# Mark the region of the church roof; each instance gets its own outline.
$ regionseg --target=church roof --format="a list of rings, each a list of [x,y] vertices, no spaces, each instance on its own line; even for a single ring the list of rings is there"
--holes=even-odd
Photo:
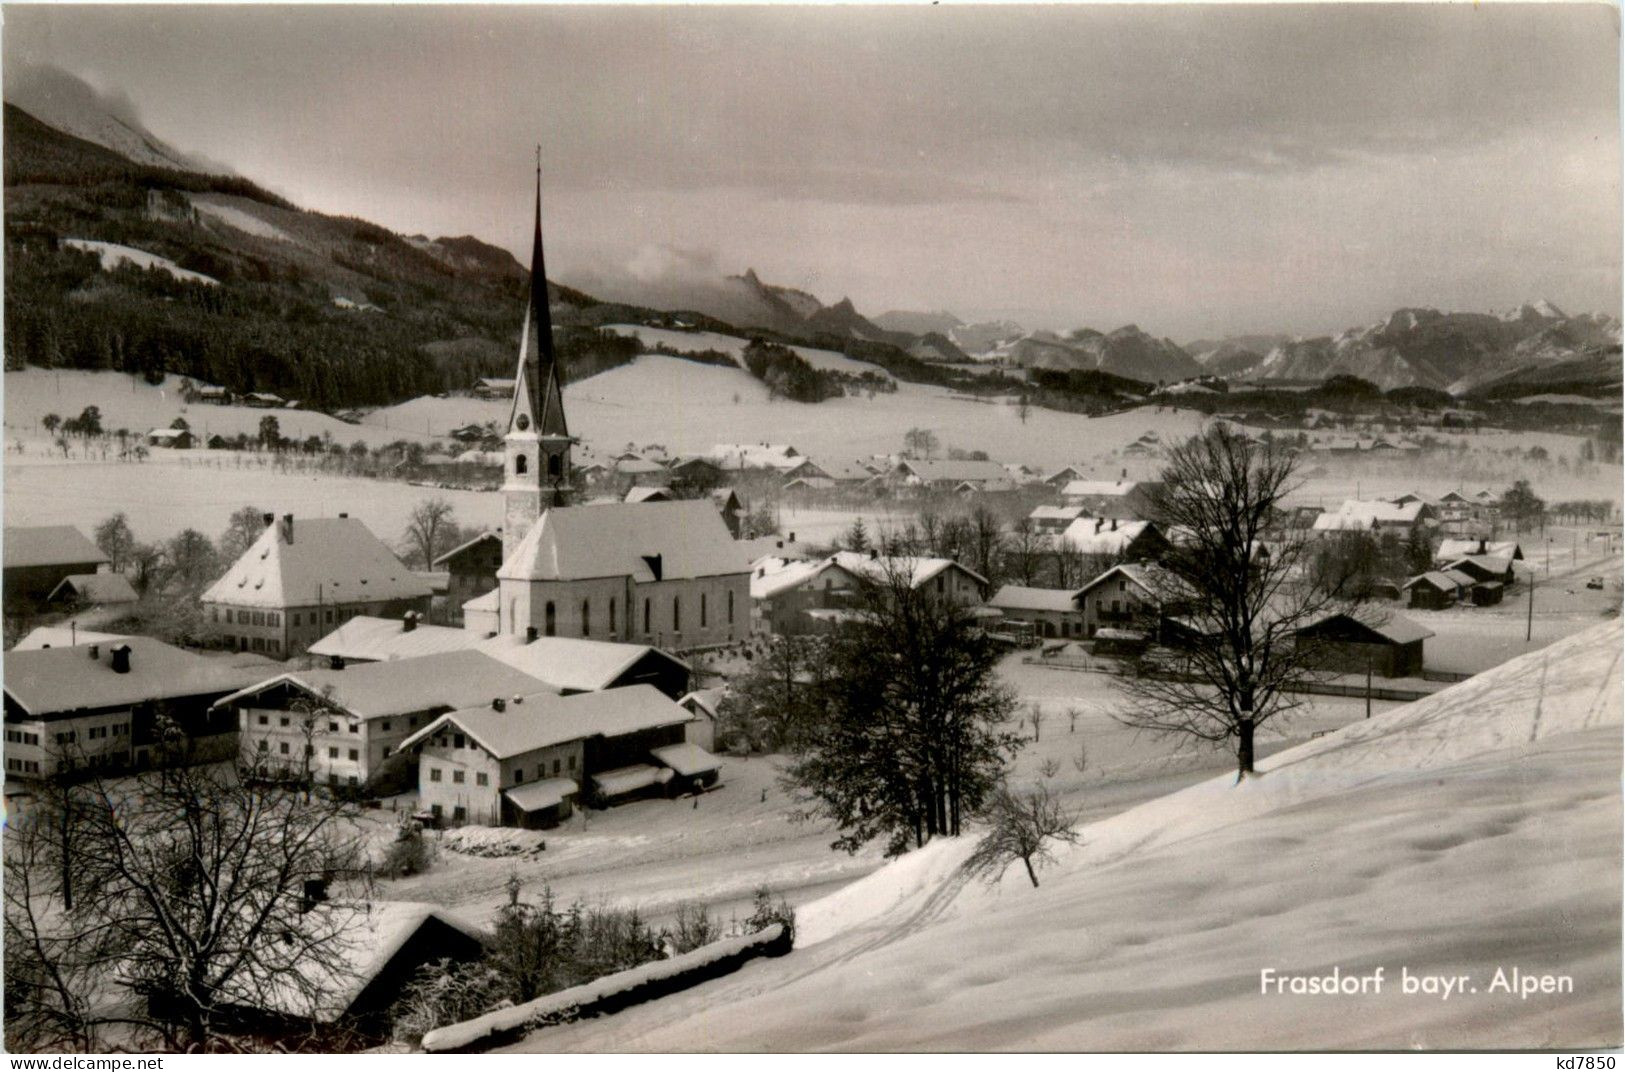
[[[744,550],[731,537],[714,504],[708,499],[665,502],[610,503],[548,509],[504,561],[497,577],[502,580],[567,580],[627,576],[639,582],[744,573],[749,569]]]

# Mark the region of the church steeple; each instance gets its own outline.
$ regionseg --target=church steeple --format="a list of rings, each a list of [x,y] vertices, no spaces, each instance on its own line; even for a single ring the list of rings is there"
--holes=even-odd
[[[545,271],[541,224],[540,151],[538,146],[534,229],[530,283],[508,430],[505,440],[505,494],[504,555],[522,540],[547,507],[566,504],[570,483],[570,448],[576,441],[569,434],[562,401],[561,373],[555,353]]]

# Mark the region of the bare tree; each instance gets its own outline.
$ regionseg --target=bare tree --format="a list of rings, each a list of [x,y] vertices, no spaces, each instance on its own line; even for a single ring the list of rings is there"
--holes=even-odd
[[[239,1016],[265,1010],[309,1017],[354,975],[349,956],[360,905],[325,898],[327,883],[362,878],[360,843],[347,827],[345,806],[320,798],[308,802],[261,781],[239,780],[227,765],[189,765],[180,736],[167,727],[160,739],[161,767],[130,778],[104,780],[94,769],[81,787],[70,864],[79,892],[68,909],[49,858],[48,819],[6,832],[7,1032],[13,1033],[12,941],[23,942],[30,1015],[26,1029],[58,1036],[59,1044],[88,1047],[109,1028],[138,1044],[172,1049],[203,1046],[232,1029]]]
[[[905,448],[911,455],[929,460],[933,452],[939,448],[940,443],[935,433],[928,429],[915,427],[908,429],[904,436]]]
[[[1031,725],[1033,733],[1033,741],[1036,742],[1040,740],[1042,724],[1044,720],[1045,714],[1041,706],[1037,702],[1029,705],[1027,716],[1027,721]]]
[[[1029,516],[1022,516],[1014,522],[1004,545],[1005,572],[1012,582],[1027,587],[1038,586],[1042,571],[1044,557],[1050,546],[1045,535],[1037,530]]]
[[[1088,751],[1086,745],[1080,745],[1077,755],[1072,758],[1072,764],[1079,774],[1085,773],[1088,767]]]
[[[252,506],[243,506],[231,514],[227,528],[218,540],[218,550],[221,562],[228,565],[235,562],[259,537],[265,528],[264,514],[259,508]]]
[[[1011,864],[1021,861],[1034,888],[1038,887],[1037,870],[1053,860],[1054,843],[1077,844],[1080,839],[1075,827],[1076,816],[1064,808],[1046,783],[1026,792],[1012,791],[1007,784],[994,789],[980,815],[990,827],[964,864],[966,873],[992,882],[999,879]]]
[[[1068,720],[1069,734],[1075,733],[1077,722],[1081,714],[1080,709],[1074,706],[1069,706],[1066,712]]]
[[[447,549],[446,535],[456,528],[452,505],[443,498],[436,497],[420,501],[411,511],[403,538],[409,550],[407,557],[409,562],[428,570],[441,552]]]
[[[1297,633],[1337,610],[1354,610],[1354,603],[1335,583],[1325,586],[1309,582],[1309,548],[1305,534],[1268,531],[1280,501],[1294,489],[1294,456],[1278,444],[1254,442],[1220,427],[1170,449],[1161,487],[1153,493],[1154,509],[1184,537],[1173,544],[1155,575],[1159,599],[1143,607],[1141,627],[1160,641],[1142,662],[1139,673],[1115,679],[1129,704],[1113,716],[1126,726],[1229,746],[1237,758],[1238,780],[1254,771],[1254,740],[1259,727],[1299,705],[1297,687],[1319,673],[1320,648]],[[1270,535],[1269,554],[1257,553]]]
[[[1006,542],[1002,522],[997,514],[983,505],[978,504],[967,517],[966,528],[965,551],[967,560],[965,564],[980,575],[995,589],[1000,582]]]

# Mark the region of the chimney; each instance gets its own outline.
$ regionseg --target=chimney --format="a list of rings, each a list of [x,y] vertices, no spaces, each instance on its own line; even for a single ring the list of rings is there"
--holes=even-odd
[[[282,515],[282,537],[285,542],[291,545],[294,541],[294,522],[293,515],[291,513]]]
[[[122,674],[129,673],[131,669],[130,657],[132,649],[126,644],[119,644],[111,649],[111,666],[114,672]]]
[[[339,655],[333,655],[329,657],[329,668],[333,670],[343,670],[345,667],[345,662],[343,657]]]
[[[539,635],[537,627],[533,626],[529,626],[526,630],[526,641],[527,643],[535,641]]]
[[[1110,531],[1116,532],[1118,526],[1118,522],[1116,518],[1111,519]]]
[[[491,706],[494,711],[501,712],[505,711],[506,707],[506,703],[501,697],[494,698],[491,702]]]
[[[89,657],[93,660],[99,660],[99,645],[93,643],[89,648]]]
[[[522,694],[516,694],[511,698],[511,703],[516,706],[522,704],[524,699]]]
[[[402,632],[411,632],[416,628],[417,622],[417,612],[409,610],[404,613],[402,620]]]
[[[274,513],[265,513],[262,516],[264,527],[269,528],[275,523],[275,517]]]
[[[347,519],[349,515],[347,512],[340,512],[337,516],[341,519]]]

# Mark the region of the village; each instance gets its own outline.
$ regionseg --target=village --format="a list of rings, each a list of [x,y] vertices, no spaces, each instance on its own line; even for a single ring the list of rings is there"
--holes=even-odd
[[[565,417],[564,370],[551,351],[547,298],[533,288],[514,377],[471,383],[468,399],[505,408],[503,427],[470,423],[445,438],[468,447],[450,466],[501,466],[466,492],[501,505],[498,524],[461,529],[446,498],[418,501],[400,545],[351,514],[234,510],[235,554],[222,555],[193,528],[158,553],[141,552],[123,515],[93,527],[9,524],[5,532],[7,809],[21,816],[76,780],[114,781],[177,763],[212,765],[283,794],[319,792],[356,807],[346,816],[381,878],[366,973],[316,1020],[349,1025],[374,1041],[412,966],[472,956],[510,881],[544,882],[555,896],[637,909],[658,923],[700,909],[734,919],[765,891],[794,908],[880,868],[882,854],[831,852],[823,825],[792,822],[773,716],[761,717],[762,692],[781,680],[786,705],[817,676],[818,645],[873,617],[875,592],[952,604],[1003,652],[997,670],[1025,745],[1009,777],[1048,786],[1088,817],[1107,816],[1223,770],[1224,755],[1169,747],[1122,725],[1116,680],[1146,673],[1171,635],[1196,628],[1191,594],[1161,563],[1204,536],[1165,515],[1161,466],[1178,433],[1143,432],[1103,459],[1045,468],[944,449],[932,429],[910,428],[900,451],[848,458],[787,443],[721,443],[690,453],[585,445]],[[1297,431],[1241,413],[1199,415],[1190,432],[1325,465],[1268,516],[1252,556],[1298,555],[1292,583],[1315,589],[1330,575],[1347,599],[1292,624],[1292,642],[1313,656],[1290,718],[1260,733],[1263,755],[1434,695],[1620,611],[1619,506],[1611,499],[1544,502],[1526,479],[1429,491],[1362,469],[1357,496],[1319,505],[1346,482],[1338,457],[1454,456],[1446,437],[1485,434],[1453,410],[1444,427],[1418,428],[1416,415],[1307,414]],[[100,409],[75,419],[80,454],[117,439],[112,466],[146,472],[164,460],[297,452],[263,416],[258,443],[193,436],[220,392],[187,384],[188,416],[131,440],[89,428]],[[76,465],[65,447],[50,471],[69,480]],[[137,612],[158,600],[186,605],[157,618]],[[289,410],[280,398],[244,398],[243,406]],[[533,279],[541,279],[541,220],[537,214]],[[425,479],[394,482],[422,495]]]

